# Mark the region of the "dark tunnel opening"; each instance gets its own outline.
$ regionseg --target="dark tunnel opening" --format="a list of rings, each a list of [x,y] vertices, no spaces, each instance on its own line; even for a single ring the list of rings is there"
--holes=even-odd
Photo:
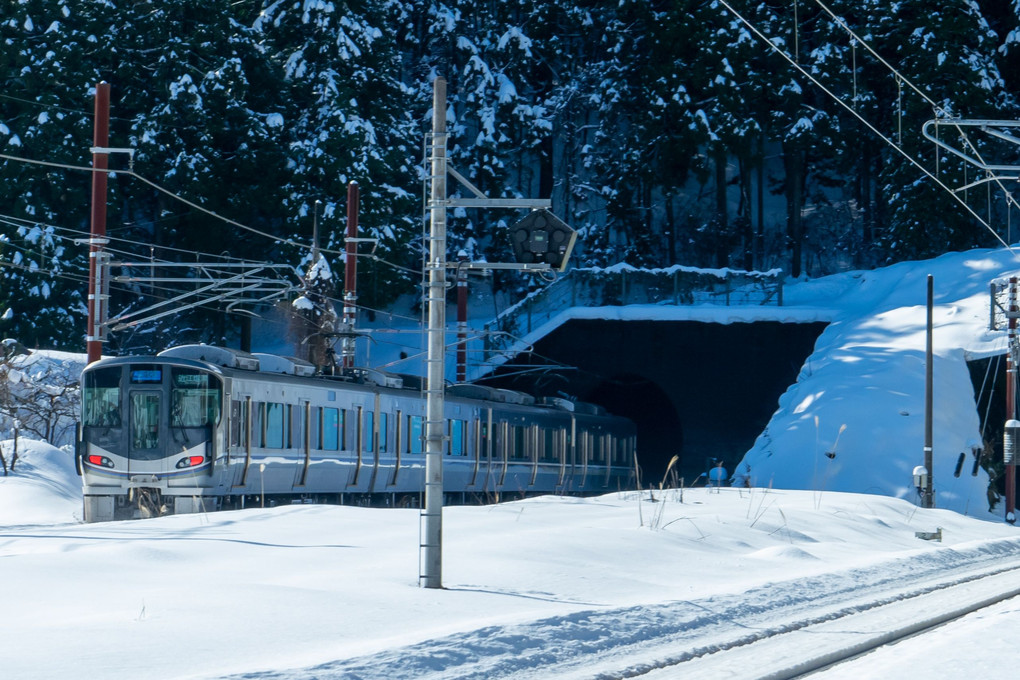
[[[602,405],[611,413],[629,418],[635,423],[638,433],[637,449],[642,471],[642,485],[660,482],[673,455],[680,455],[683,450],[683,426],[667,394],[652,381],[637,375],[622,375],[603,382],[590,393],[587,400]]]
[[[963,452],[963,466],[958,466],[958,473],[976,476],[980,468],[984,469],[990,477],[989,500],[991,506],[1004,499],[1006,488],[1006,476],[1003,453],[1003,438],[1006,420],[1010,417],[1007,413],[1006,381],[1008,377],[1005,354],[967,362],[973,387],[979,419],[981,437],[980,448]]]
[[[776,411],[779,397],[793,383],[826,323],[668,321],[577,319],[565,323],[535,343],[530,353],[522,354],[484,382],[541,396],[566,396],[600,404],[613,413],[631,418],[638,427],[638,455],[644,485],[659,483],[673,454],[681,457],[676,471],[689,486],[719,458],[731,473]]]

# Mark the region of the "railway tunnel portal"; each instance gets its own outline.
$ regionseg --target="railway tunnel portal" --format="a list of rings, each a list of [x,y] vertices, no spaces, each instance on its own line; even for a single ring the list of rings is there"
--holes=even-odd
[[[570,319],[533,343],[529,352],[520,353],[485,379],[490,384],[528,391],[541,396],[567,395],[604,406],[613,413],[631,418],[638,427],[638,456],[644,486],[661,481],[671,457],[678,456],[678,473],[689,486],[718,459],[731,472],[775,413],[780,395],[793,383],[826,323],[762,321],[720,323],[711,321]]]

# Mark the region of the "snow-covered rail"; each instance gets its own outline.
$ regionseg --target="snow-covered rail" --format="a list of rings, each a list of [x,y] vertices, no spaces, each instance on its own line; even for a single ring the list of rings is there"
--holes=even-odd
[[[939,550],[807,578],[772,583],[741,593],[727,593],[702,599],[572,612],[540,620],[482,628],[368,656],[340,660],[309,669],[248,674],[244,678],[407,678],[480,679],[595,678],[606,680],[641,677],[651,680],[676,677],[719,678],[792,678],[1020,593],[1016,578],[1020,567],[1020,539],[1010,538]]]
[[[833,619],[801,626],[794,624],[791,630],[781,630],[753,643],[724,647],[719,651],[647,672],[640,670],[637,674],[645,680],[657,680],[676,677],[677,672],[701,679],[742,678],[760,680],[792,680],[856,657],[860,655],[925,631],[979,610],[1020,595],[1016,566],[1007,569],[941,586],[890,602],[845,613]],[[633,672],[616,677],[634,677]]]

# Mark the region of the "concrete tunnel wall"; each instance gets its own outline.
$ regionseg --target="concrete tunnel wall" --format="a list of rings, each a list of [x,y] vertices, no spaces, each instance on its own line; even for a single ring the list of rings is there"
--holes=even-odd
[[[679,473],[690,486],[713,458],[721,458],[731,473],[776,410],[779,396],[793,383],[826,323],[755,322],[724,324],[695,321],[645,321],[571,320],[534,344],[533,353],[519,356],[512,366],[505,366],[486,382],[543,396],[562,394],[603,405],[612,412],[635,420],[638,428],[638,455],[645,485],[661,480],[671,456],[680,455]],[[522,365],[537,366],[557,362],[577,369],[516,374]]]

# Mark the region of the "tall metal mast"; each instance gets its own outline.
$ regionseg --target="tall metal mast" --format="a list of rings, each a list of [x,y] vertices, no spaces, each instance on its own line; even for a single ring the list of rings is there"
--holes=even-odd
[[[426,463],[425,502],[421,516],[423,524],[420,545],[420,586],[441,589],[443,480],[443,454],[447,437],[447,427],[444,407],[447,261],[446,256],[447,207],[529,209],[534,211],[511,229],[516,233],[512,245],[518,262],[514,264],[460,262],[456,265],[461,276],[469,269],[502,269],[543,273],[565,268],[577,233],[549,212],[551,199],[489,198],[466,178],[448,165],[446,119],[446,80],[438,76],[434,82],[433,127],[431,146],[430,197],[427,208],[430,216],[429,257],[425,268],[428,273],[427,301],[428,306],[426,394]],[[448,199],[447,194],[448,173],[475,197]],[[550,247],[550,236],[556,245]]]
[[[357,182],[351,181],[348,185],[347,208],[347,237],[345,243],[345,266],[343,308],[343,323],[344,335],[341,341],[341,367],[350,368],[354,366],[355,354],[355,342],[354,329],[357,317],[357,268],[358,242],[363,239],[358,239],[359,188]]]
[[[420,583],[427,588],[441,588],[442,559],[441,554],[442,531],[443,481],[442,459],[445,436],[444,397],[445,363],[446,247],[446,187],[447,169],[446,146],[446,80],[438,76],[434,82],[433,124],[431,161],[430,224],[429,260],[426,267],[429,275],[427,300],[428,306],[426,406],[426,460],[425,505],[422,515],[424,524],[421,548]]]

